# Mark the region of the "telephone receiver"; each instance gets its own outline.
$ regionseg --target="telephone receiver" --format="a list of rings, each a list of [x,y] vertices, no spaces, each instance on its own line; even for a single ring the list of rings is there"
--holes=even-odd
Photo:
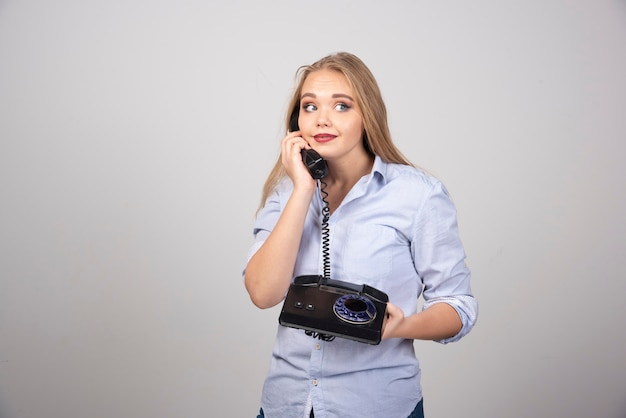
[[[301,153],[303,162],[314,179],[320,179],[324,177],[328,174],[328,168],[325,160],[313,149],[302,149]],[[299,103],[297,103],[295,108],[294,108],[290,117],[290,124],[289,131],[294,132],[299,130],[298,122],[299,112]]]

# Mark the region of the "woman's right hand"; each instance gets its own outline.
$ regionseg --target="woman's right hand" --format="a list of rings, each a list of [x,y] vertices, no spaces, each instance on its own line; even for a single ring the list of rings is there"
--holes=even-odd
[[[294,188],[310,190],[315,189],[317,184],[306,167],[303,162],[301,153],[302,149],[311,149],[309,145],[300,135],[300,130],[293,132],[289,132],[283,139],[281,143],[281,155],[282,162],[287,174],[291,179],[294,185]]]

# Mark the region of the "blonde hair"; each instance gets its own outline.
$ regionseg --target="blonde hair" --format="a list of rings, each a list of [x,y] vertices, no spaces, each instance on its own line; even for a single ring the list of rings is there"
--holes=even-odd
[[[325,69],[336,71],[345,76],[355,96],[355,100],[361,110],[364,130],[362,138],[364,146],[368,153],[379,156],[386,162],[413,165],[399,150],[393,143],[389,129],[388,124],[386,107],[380,90],[375,78],[367,66],[355,55],[345,52],[339,52],[327,56],[310,65],[300,66],[296,72],[296,87],[288,107],[289,111],[286,116],[285,125],[288,131],[292,114],[300,109],[300,99],[304,82],[311,73]],[[261,207],[276,186],[286,174],[279,155],[275,164],[264,184],[261,201]]]

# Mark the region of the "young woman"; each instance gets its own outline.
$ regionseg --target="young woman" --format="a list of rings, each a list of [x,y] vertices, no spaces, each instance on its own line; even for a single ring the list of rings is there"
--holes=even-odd
[[[298,131],[288,131],[282,140],[280,157],[265,184],[260,208],[254,228],[254,241],[244,273],[245,286],[253,303],[260,308],[270,308],[282,302],[294,278],[303,275],[321,275],[325,258],[321,222],[325,209],[328,226],[328,256],[331,279],[372,286],[389,296],[380,344],[366,344],[346,338],[324,339],[314,338],[303,330],[279,326],[269,372],[263,388],[260,417],[276,418],[309,417],[372,417],[399,418],[423,416],[419,363],[414,352],[413,339],[433,340],[443,343],[457,341],[472,329],[479,309],[470,287],[470,272],[464,261],[465,255],[458,232],[455,208],[441,182],[412,165],[393,144],[388,127],[386,109],[377,82],[368,68],[358,57],[348,53],[335,53],[298,70],[298,83],[289,107],[287,122],[297,117]],[[313,148],[327,161],[328,173],[322,180],[315,180],[303,164],[301,150]],[[421,294],[425,301],[418,312],[418,299]]]

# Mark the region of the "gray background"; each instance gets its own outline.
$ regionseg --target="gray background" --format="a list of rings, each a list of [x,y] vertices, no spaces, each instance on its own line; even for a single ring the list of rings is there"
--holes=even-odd
[[[626,417],[625,305],[626,193],[623,169],[626,116],[626,4],[623,0],[426,1],[167,1],[3,0],[0,11],[0,418],[133,417],[250,417],[256,414],[280,308],[262,311],[252,307],[239,276],[252,238],[251,229],[263,182],[276,157],[295,69],[333,51],[348,50],[360,56],[376,74],[388,106],[392,133],[399,147],[414,161],[442,179],[452,192],[481,310],[477,328],[461,342],[444,346],[431,342],[415,342],[422,365],[427,417]]]

